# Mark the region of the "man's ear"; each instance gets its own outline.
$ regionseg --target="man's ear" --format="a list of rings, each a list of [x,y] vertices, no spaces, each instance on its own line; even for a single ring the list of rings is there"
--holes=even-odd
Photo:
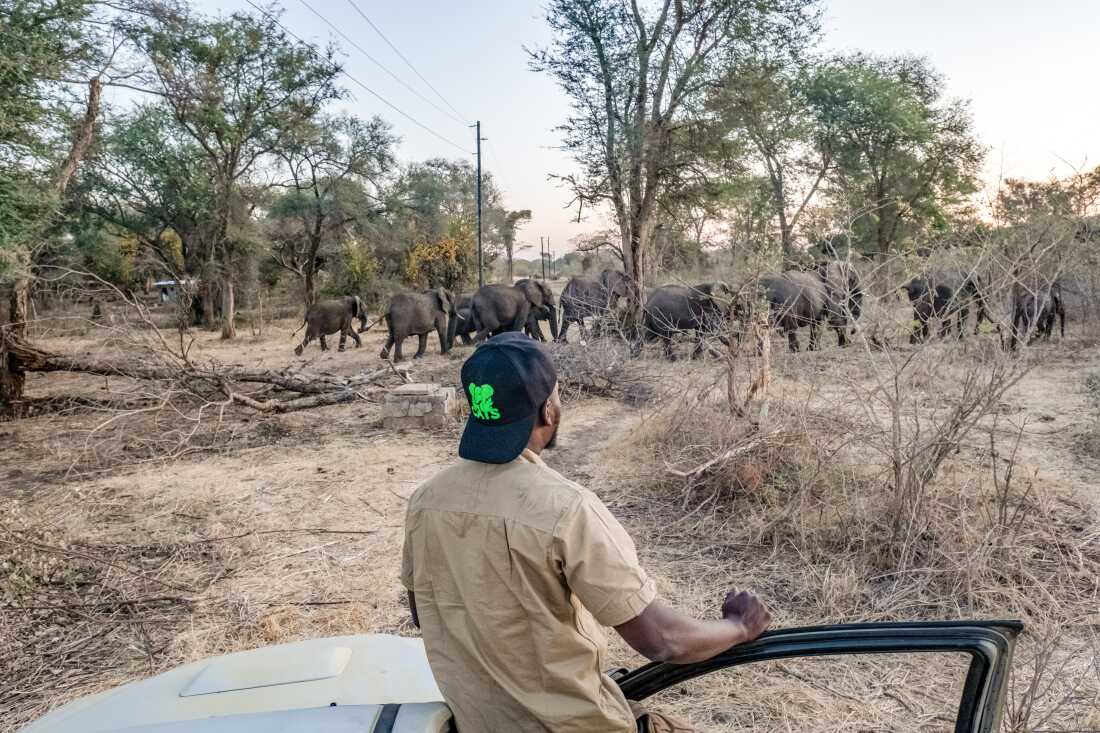
[[[560,408],[556,407],[552,396],[547,398],[542,408],[541,417],[542,424],[547,425],[557,425],[560,421]]]

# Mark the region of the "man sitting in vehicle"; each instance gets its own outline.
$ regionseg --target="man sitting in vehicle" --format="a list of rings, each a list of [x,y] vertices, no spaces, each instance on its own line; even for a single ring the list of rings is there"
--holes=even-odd
[[[402,574],[414,623],[421,628],[432,671],[462,733],[529,731],[625,733],[636,731],[691,731],[688,725],[628,703],[614,681],[600,671],[607,666],[604,626],[612,626],[633,649],[651,660],[686,663],[704,660],[734,645],[755,639],[767,628],[771,617],[760,601],[748,592],[728,594],[722,607],[722,619],[705,621],[686,616],[656,599],[656,586],[639,564],[632,539],[595,494],[548,468],[539,455],[555,445],[562,412],[554,366],[545,347],[519,333],[505,333],[484,342],[462,366],[461,380],[472,410],[459,446],[460,461],[426,481],[410,498],[406,522]]]

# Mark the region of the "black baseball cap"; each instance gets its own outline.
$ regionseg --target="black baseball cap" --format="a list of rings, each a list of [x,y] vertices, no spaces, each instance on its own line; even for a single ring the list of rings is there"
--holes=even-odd
[[[540,343],[519,332],[506,332],[482,342],[461,367],[462,390],[470,403],[471,411],[459,445],[459,456],[465,459],[492,464],[507,463],[517,458],[527,445],[540,409],[552,393],[557,381],[556,371],[548,350]]]

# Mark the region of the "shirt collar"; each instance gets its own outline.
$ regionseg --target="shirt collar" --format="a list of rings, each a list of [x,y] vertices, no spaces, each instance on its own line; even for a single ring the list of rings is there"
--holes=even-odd
[[[538,454],[536,454],[528,448],[525,448],[520,455],[517,460],[541,466],[545,466],[545,464]]]

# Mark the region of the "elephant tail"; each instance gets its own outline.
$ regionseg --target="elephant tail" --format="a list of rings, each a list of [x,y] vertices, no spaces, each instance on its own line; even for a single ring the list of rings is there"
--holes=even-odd
[[[303,319],[303,323],[292,333],[292,336],[296,336],[297,333],[304,327],[305,327],[308,322],[308,320],[307,319]]]

